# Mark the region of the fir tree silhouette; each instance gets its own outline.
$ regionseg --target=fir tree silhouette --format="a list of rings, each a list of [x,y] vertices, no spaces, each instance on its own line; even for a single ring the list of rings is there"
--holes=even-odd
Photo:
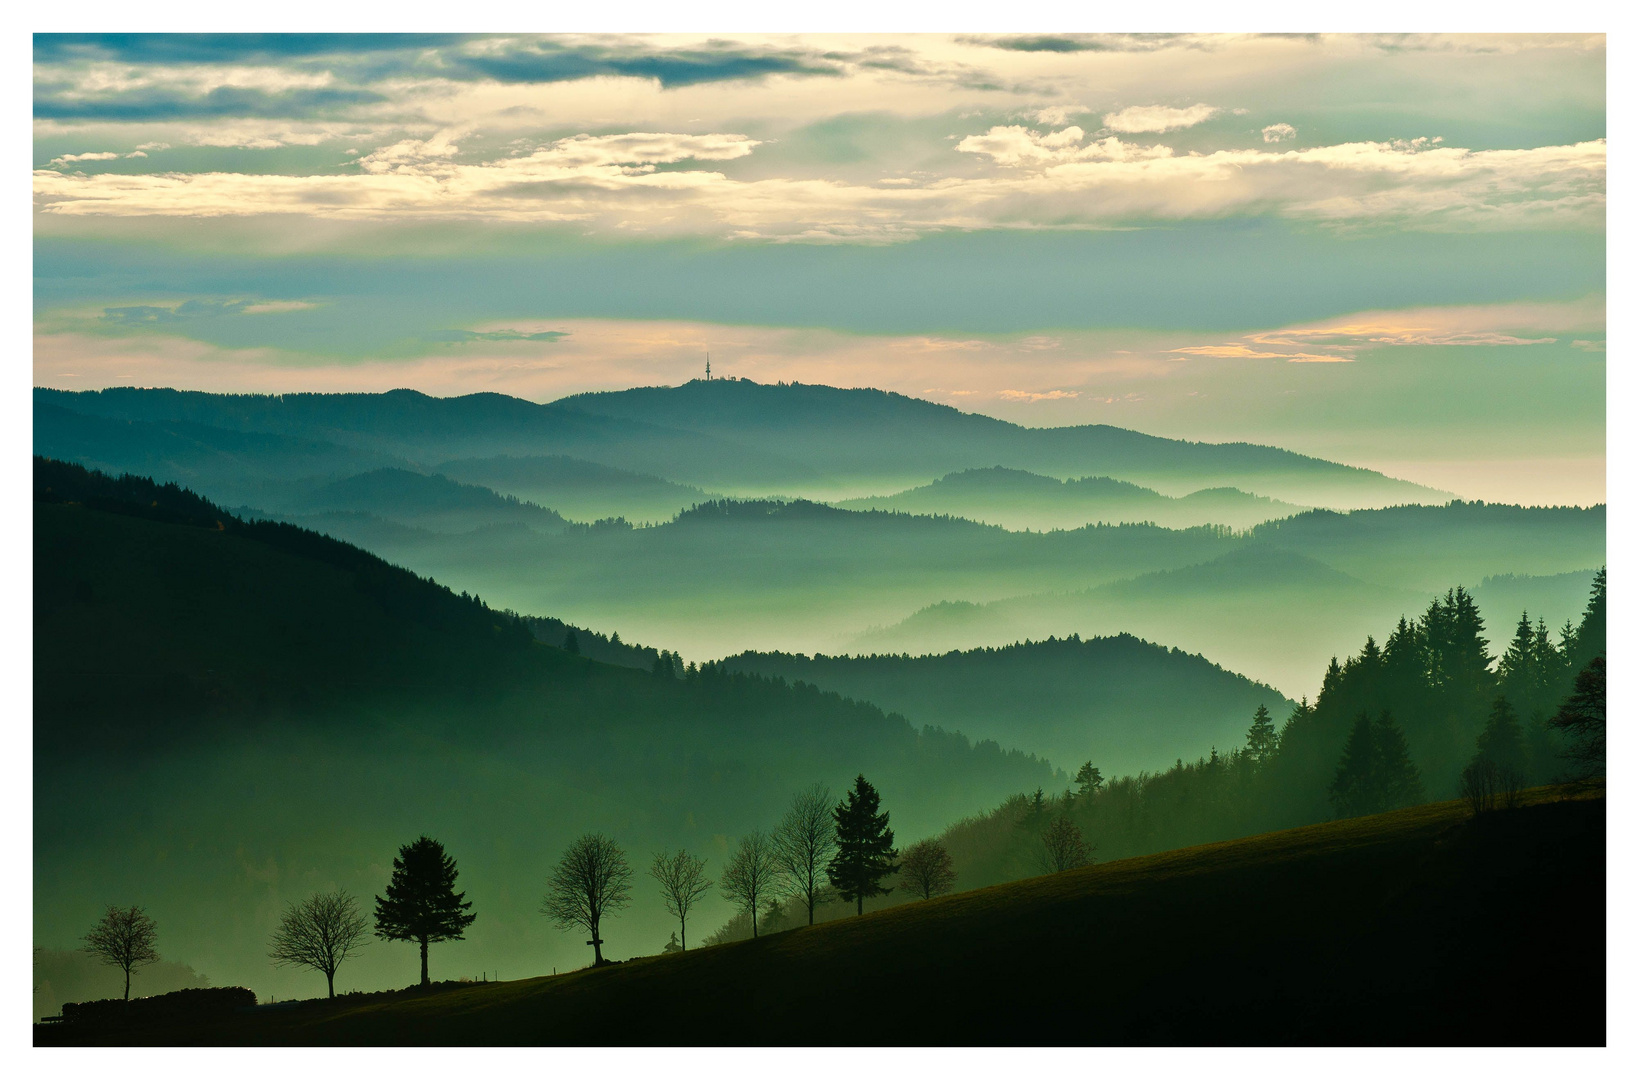
[[[880,886],[881,879],[898,870],[897,853],[893,848],[894,832],[888,827],[889,813],[878,813],[880,798],[878,792],[862,775],[857,776],[853,788],[833,812],[837,836],[837,849],[827,868],[827,878],[843,899],[856,901],[856,914],[863,914],[863,900],[868,897],[888,894],[892,889]]]
[[[465,929],[476,917],[467,911],[473,905],[453,889],[457,874],[455,863],[440,843],[423,835],[413,842],[403,846],[393,863],[393,872],[385,897],[375,896],[376,936],[391,940],[415,941],[420,944],[421,986],[428,986],[428,945],[432,942],[461,939]]]

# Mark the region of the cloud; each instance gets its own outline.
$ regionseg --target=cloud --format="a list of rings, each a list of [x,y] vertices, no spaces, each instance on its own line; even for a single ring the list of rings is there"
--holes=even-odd
[[[1080,396],[1080,391],[1060,389],[1042,392],[1036,392],[1011,389],[1005,389],[997,392],[996,396],[1002,400],[1021,402],[1036,402],[1074,399]]]
[[[290,213],[336,219],[459,218],[573,223],[628,234],[708,234],[815,242],[890,242],[948,228],[1069,228],[1259,213],[1335,225],[1460,230],[1604,227],[1606,142],[1512,150],[1468,150],[1422,139],[1285,149],[1240,149],[1180,154],[1164,144],[1142,145],[1111,137],[1091,141],[1077,126],[1047,133],[1005,125],[959,140],[954,150],[989,158],[1001,171],[986,174],[933,176],[920,183],[888,185],[790,177],[739,179],[684,163],[739,160],[763,143],[744,134],[642,132],[564,137],[532,152],[473,162],[460,162],[454,133],[396,142],[367,155],[356,173],[308,175],[229,173],[90,174],[37,170],[34,175],[35,207],[44,214],[221,216]]]
[[[1603,340],[1594,340],[1578,339],[1571,342],[1572,346],[1582,351],[1602,353],[1606,352],[1606,342]]]
[[[840,76],[847,70],[838,60],[807,49],[758,49],[716,40],[694,48],[658,48],[643,45],[572,42],[546,38],[527,40],[502,40],[479,47],[440,52],[436,71],[447,78],[486,79],[507,83],[553,83],[603,76],[651,79],[668,88],[716,82],[760,79],[771,75]]]
[[[1116,132],[1126,134],[1149,133],[1162,133],[1195,126],[1217,115],[1222,109],[1204,104],[1197,104],[1186,108],[1177,108],[1157,105],[1147,106],[1132,106],[1117,112],[1108,113],[1103,118],[1104,127]]]
[[[1173,47],[1203,48],[1201,36],[1181,34],[1022,34],[997,36],[965,35],[957,38],[958,43],[1019,52],[1073,53],[1088,52],[1150,52]]]
[[[1279,359],[1294,362],[1348,362],[1362,351],[1376,348],[1418,346],[1515,347],[1553,344],[1560,339],[1546,332],[1602,327],[1605,319],[1603,299],[1595,297],[1568,303],[1525,303],[1444,307],[1358,313],[1318,323],[1256,332],[1234,342],[1172,348],[1169,352],[1177,355],[1229,359]]]
[[[1038,123],[1052,127],[1063,127],[1067,125],[1072,117],[1090,112],[1085,106],[1078,104],[1066,104],[1043,107],[1034,111],[1032,116]]]
[[[374,91],[360,88],[315,88],[272,91],[249,87],[219,86],[197,95],[165,88],[118,89],[107,92],[89,93],[36,85],[33,114],[36,119],[142,122],[221,117],[282,117],[330,115],[363,105],[385,102],[388,98]]]
[[[1218,345],[1185,347],[1169,350],[1173,353],[1194,356],[1229,359],[1279,359],[1291,362],[1351,362],[1354,358],[1323,354],[1258,351],[1242,345]]]
[[[1278,123],[1262,128],[1262,138],[1265,143],[1276,143],[1295,138],[1297,131],[1292,125],[1284,123]]]
[[[225,301],[202,299],[193,299],[173,305],[167,306],[125,306],[105,308],[100,317],[103,322],[126,327],[179,323],[193,320],[238,315],[268,314],[310,309],[318,305],[304,301],[260,301],[248,299]]]
[[[553,331],[531,332],[509,329],[490,331],[450,330],[438,331],[425,336],[425,340],[432,342],[455,343],[509,341],[534,341],[555,342],[570,335],[568,331]]]

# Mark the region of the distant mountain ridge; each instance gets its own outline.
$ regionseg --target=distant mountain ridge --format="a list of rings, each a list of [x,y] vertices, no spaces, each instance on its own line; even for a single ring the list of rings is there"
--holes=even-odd
[[[890,392],[730,380],[696,381],[682,385],[576,395],[544,405],[492,393],[437,399],[406,389],[380,394],[229,395],[127,388],[78,392],[36,389],[35,402],[114,420],[193,424],[331,443],[428,467],[457,458],[564,455],[729,494],[789,494],[820,498],[919,484],[965,469],[1001,466],[1059,476],[1110,476],[1184,494],[1205,487],[1231,487],[1307,505],[1367,506],[1440,498],[1443,493],[1361,469],[1262,445],[1183,442],[1102,425],[1033,429]]]
[[[1073,529],[1092,522],[1149,522],[1174,528],[1215,523],[1239,529],[1302,512],[1308,508],[1224,487],[1203,489],[1181,497],[1167,496],[1139,485],[1103,475],[1061,480],[1025,471],[996,466],[948,474],[927,485],[893,494],[840,501],[835,505],[851,509],[879,509],[954,515],[1016,529]]]

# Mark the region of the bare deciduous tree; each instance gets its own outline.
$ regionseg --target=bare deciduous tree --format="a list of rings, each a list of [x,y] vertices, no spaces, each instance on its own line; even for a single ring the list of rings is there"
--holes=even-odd
[[[111,905],[97,925],[85,935],[83,950],[100,958],[105,964],[120,967],[125,975],[124,999],[129,1000],[132,970],[159,961],[159,956],[155,948],[157,925],[139,905],[124,909]]]
[[[1086,865],[1091,861],[1090,851],[1084,841],[1080,829],[1066,816],[1060,815],[1042,833],[1042,864],[1047,872],[1053,873]]]
[[[937,839],[926,839],[910,845],[901,855],[901,884],[925,900],[949,891],[957,878],[951,858],[945,847]]]
[[[817,783],[798,794],[774,835],[775,859],[780,870],[790,882],[794,894],[802,897],[806,905],[809,925],[813,924],[816,904],[824,899],[829,890],[825,870],[837,846],[831,791],[826,786]]]
[[[587,943],[594,948],[594,965],[602,965],[600,925],[606,915],[625,907],[629,901],[632,872],[622,851],[613,841],[601,834],[587,834],[576,840],[566,852],[555,869],[540,911],[552,919],[559,929],[584,928],[592,937]]]
[[[334,976],[341,962],[353,955],[368,942],[368,924],[352,896],[339,889],[328,893],[317,893],[287,907],[270,942],[269,956],[277,966],[304,966],[323,973],[327,977],[328,997],[334,998]]]
[[[660,884],[662,896],[668,911],[680,920],[681,943],[679,951],[686,951],[686,920],[689,912],[697,900],[707,892],[713,882],[705,877],[703,871],[705,861],[680,849],[674,854],[657,853],[649,872]]]
[[[753,937],[758,935],[757,913],[760,905],[766,903],[778,889],[781,873],[775,855],[773,842],[765,833],[755,831],[742,838],[736,851],[724,871],[721,882],[722,895],[751,914]]]

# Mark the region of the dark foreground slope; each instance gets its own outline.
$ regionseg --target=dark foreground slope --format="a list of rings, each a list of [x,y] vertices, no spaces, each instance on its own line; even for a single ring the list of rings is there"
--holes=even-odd
[[[683,954],[516,982],[254,1011],[214,1023],[117,1030],[36,1027],[36,1043],[113,1042],[262,1044],[1321,1044],[1596,1045],[1605,1042],[1604,888],[1605,810],[1603,791],[1536,790],[1525,808],[1473,818],[1462,804],[1446,803],[1110,863]]]

